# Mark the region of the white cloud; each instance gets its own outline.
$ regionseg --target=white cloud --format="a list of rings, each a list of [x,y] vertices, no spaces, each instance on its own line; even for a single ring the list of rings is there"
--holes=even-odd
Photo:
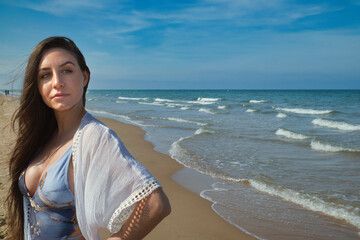
[[[146,10],[126,9],[120,4],[111,0],[100,1],[96,0],[74,0],[70,1],[56,0],[48,0],[35,3],[32,1],[24,0],[17,4],[24,7],[58,16],[64,16],[75,14],[86,19],[90,19],[89,24],[96,26],[100,24],[103,26],[100,30],[94,32],[98,41],[102,42],[99,38],[103,37],[113,39],[125,44],[127,41],[130,48],[135,46],[129,43],[134,39],[129,37],[132,33],[160,25],[163,27],[176,23],[185,28],[195,26],[206,26],[213,21],[220,25],[241,27],[264,27],[279,26],[289,24],[299,19],[333,10],[323,5],[296,5],[283,0],[202,0],[187,7],[181,7],[177,9],[165,11],[155,10]]]
[[[153,20],[159,20],[165,23],[184,23],[203,22],[217,20],[226,20],[233,21],[241,26],[277,25],[286,24],[299,19],[309,16],[321,14],[325,12],[337,10],[331,9],[325,5],[314,4],[308,5],[295,4],[284,0],[202,0],[196,3],[190,4],[186,7],[168,11],[146,10],[127,9],[123,8],[122,4],[117,1],[111,0],[74,0],[70,1],[58,0],[48,0],[37,2],[26,0],[15,2],[8,2],[11,4],[59,16],[64,16],[72,14],[79,14],[86,18],[90,18],[95,21],[111,20],[119,24],[119,28],[114,30],[114,34],[121,34],[135,31],[150,27]],[[354,0],[356,5],[360,0]]]
[[[292,4],[279,0],[275,1],[259,0],[204,0],[193,6],[176,11],[168,12],[142,12],[141,16],[151,19],[170,21],[180,23],[197,22],[201,22],[217,20],[233,21],[238,24],[243,26],[274,25],[278,25],[287,24],[296,20],[310,16],[321,14],[328,11],[332,11],[336,9],[331,9],[324,5],[300,5]]]
[[[113,21],[113,25],[115,25],[115,27],[106,28],[106,27],[96,32],[99,35],[104,35],[108,37],[113,37],[111,38],[117,37],[120,35],[126,34],[138,31],[152,26],[151,22],[146,19],[143,15],[138,13],[139,12],[132,11],[131,13],[127,14],[102,14],[98,16],[102,18],[105,20],[109,20]]]
[[[63,16],[90,10],[97,10],[104,9],[106,6],[104,1],[88,0],[73,0],[69,1],[59,0],[48,0],[40,2],[29,1],[25,0],[26,1],[22,1],[11,3],[19,7],[28,8],[36,11],[48,13],[57,16]]]

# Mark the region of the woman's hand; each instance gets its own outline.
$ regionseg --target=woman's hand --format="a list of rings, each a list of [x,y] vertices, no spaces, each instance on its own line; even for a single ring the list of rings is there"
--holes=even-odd
[[[152,192],[149,196],[139,201],[135,209],[132,214],[129,218],[124,224],[119,232],[112,235],[107,240],[133,240],[142,239],[163,219],[170,214],[171,210],[169,201],[167,197],[160,187]]]

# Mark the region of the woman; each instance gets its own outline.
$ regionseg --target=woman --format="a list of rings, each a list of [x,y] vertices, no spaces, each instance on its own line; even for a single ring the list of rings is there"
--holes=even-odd
[[[165,217],[170,213],[170,206],[167,198],[158,182],[144,167],[131,156],[115,133],[85,111],[85,96],[90,77],[90,71],[81,52],[70,39],[63,37],[52,37],[44,40],[38,44],[30,55],[24,78],[24,87],[19,107],[13,118],[13,128],[17,124],[18,137],[10,159],[10,175],[12,183],[7,199],[8,239],[98,239],[98,229],[107,227],[113,234],[109,239],[141,239],[147,234]]]

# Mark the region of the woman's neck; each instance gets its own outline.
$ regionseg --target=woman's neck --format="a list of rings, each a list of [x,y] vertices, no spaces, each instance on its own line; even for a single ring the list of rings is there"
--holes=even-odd
[[[56,112],[54,112],[58,127],[57,134],[58,137],[65,137],[69,135],[73,136],[77,129],[80,124],[81,121],[86,112],[84,107],[82,105],[78,107],[75,107],[66,111]]]

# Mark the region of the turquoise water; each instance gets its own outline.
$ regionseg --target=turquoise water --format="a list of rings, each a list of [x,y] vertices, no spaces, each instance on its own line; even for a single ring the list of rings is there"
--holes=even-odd
[[[213,209],[225,219],[240,228],[252,233],[262,239],[359,239],[360,222],[360,91],[322,91],[231,90],[90,90],[87,95],[87,108],[92,113],[109,117],[140,126],[147,131],[146,138],[154,144],[156,150],[168,154],[184,165],[199,172],[213,177],[215,181],[212,187],[201,192],[202,196],[214,202]]]

